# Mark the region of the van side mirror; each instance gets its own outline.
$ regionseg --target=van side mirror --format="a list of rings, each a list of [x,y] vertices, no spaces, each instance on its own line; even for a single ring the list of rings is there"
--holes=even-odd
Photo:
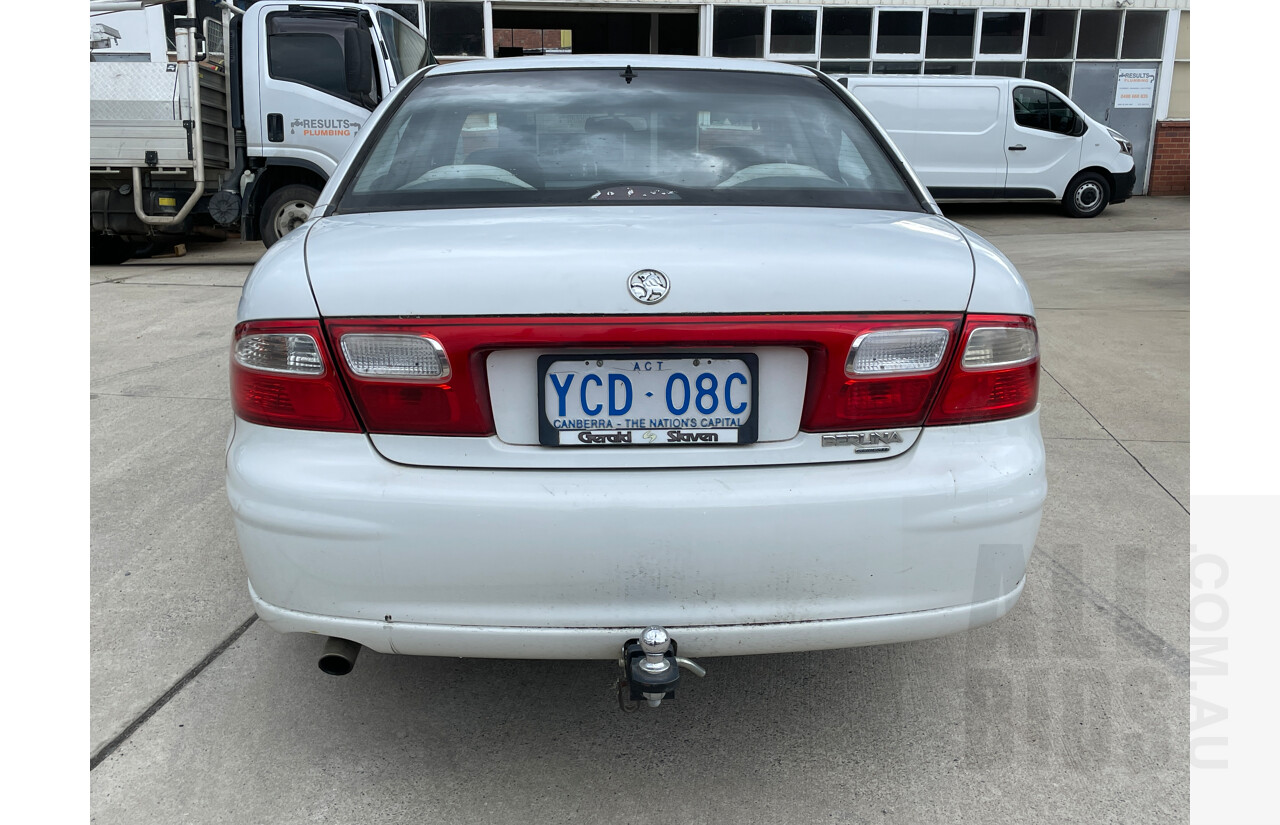
[[[372,45],[372,36],[367,29],[348,27],[344,31],[345,75],[346,87],[349,92],[367,94],[371,92],[373,76],[371,59]]]
[[[1076,116],[1073,130],[1072,128],[1071,136],[1078,137],[1082,136],[1087,132],[1088,128],[1087,122],[1082,118]]]

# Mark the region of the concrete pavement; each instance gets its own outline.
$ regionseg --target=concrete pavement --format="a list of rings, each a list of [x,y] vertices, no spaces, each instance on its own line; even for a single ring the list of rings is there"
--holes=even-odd
[[[195,247],[188,256],[91,269],[91,807],[99,823],[245,822],[648,822],[659,816],[673,822],[1166,822],[1187,817],[1187,661],[1189,204],[1186,199],[1137,198],[1084,222],[1042,208],[953,207],[947,214],[990,238],[1018,264],[1037,304],[1043,355],[1042,410],[1051,492],[1023,598],[1011,615],[989,627],[940,640],[842,651],[708,660],[710,673],[657,713],[620,714],[614,705],[610,664],[407,658],[363,652],[353,674],[336,680],[315,668],[320,639],[280,635],[253,620],[221,481],[228,416],[226,358],[239,287],[262,247],[240,242]]]

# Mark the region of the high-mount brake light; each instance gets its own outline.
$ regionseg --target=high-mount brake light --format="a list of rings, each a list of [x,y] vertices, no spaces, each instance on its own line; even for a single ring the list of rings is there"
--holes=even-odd
[[[329,364],[323,343],[323,334],[317,321],[291,321],[248,322],[238,325],[234,336],[230,375],[232,404],[236,415],[245,421],[277,427],[348,432],[360,432],[359,427],[336,372]]]
[[[1024,316],[981,315],[968,317],[962,339],[963,352],[949,372],[928,420],[931,425],[970,423],[1016,417],[1030,412],[1035,408],[1038,398],[1039,364],[1038,340],[1034,319]]]

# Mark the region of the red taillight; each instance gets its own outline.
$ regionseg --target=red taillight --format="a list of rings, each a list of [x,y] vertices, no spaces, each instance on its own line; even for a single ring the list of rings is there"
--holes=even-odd
[[[921,422],[936,384],[936,375],[906,377],[847,380],[839,390],[836,402],[817,409],[805,429],[812,431],[840,429],[867,429],[881,427],[915,426]]]
[[[451,384],[428,386],[370,382],[354,379],[348,375],[353,397],[362,419],[370,431],[376,433],[432,435],[492,435],[494,429],[486,409],[482,411],[473,392]]]
[[[620,349],[670,350],[720,348],[749,351],[759,346],[789,346],[805,349],[810,355],[809,386],[801,427],[810,432],[922,424],[938,383],[941,366],[897,376],[873,374],[849,378],[845,372],[852,343],[872,333],[907,330],[945,331],[946,353],[952,352],[960,325],[958,316],[919,315],[824,315],[537,317],[337,320],[326,323],[331,345],[362,422],[373,433],[437,435],[490,435],[495,433],[483,361],[491,351],[513,348],[571,348],[602,352]],[[433,384],[359,375],[343,357],[342,340],[347,336],[385,336],[402,340],[421,336],[437,343],[449,370],[447,383]]]
[[[953,350],[959,324],[955,320],[920,317],[904,323],[882,323],[872,325],[853,339],[852,346],[836,350],[816,393],[812,390],[801,429],[812,432],[918,426],[923,423],[939,382],[939,377]]]
[[[672,351],[718,349],[746,351],[767,345],[802,348],[809,354],[809,376],[800,429],[815,432],[965,423],[1017,416],[1034,409],[1039,382],[1034,320],[1020,316],[970,316],[962,328],[958,316],[918,315],[825,315],[538,317],[339,320],[327,322],[323,335],[317,321],[249,322],[236,328],[236,342],[248,348],[233,354],[232,383],[234,409],[244,419],[273,426],[360,432],[420,435],[487,436],[495,433],[484,364],[489,352],[513,348],[575,349],[593,352],[633,349]]]
[[[1024,316],[982,315],[969,317],[966,322],[960,348],[954,358],[941,392],[928,419],[930,425],[970,423],[1015,417],[1033,411],[1038,398],[1039,360],[1037,333],[1034,319]]]
[[[361,431],[327,351],[318,321],[242,322],[235,329],[230,371],[232,404],[235,414],[246,421],[275,427],[348,432]]]
[[[362,422],[370,433],[424,435],[487,436],[495,433],[483,368],[482,343],[493,334],[486,327],[444,319],[429,324],[371,320],[329,322],[328,329],[345,380]],[[363,364],[354,360],[353,342],[361,342],[365,354]],[[374,346],[381,338],[383,346]]]

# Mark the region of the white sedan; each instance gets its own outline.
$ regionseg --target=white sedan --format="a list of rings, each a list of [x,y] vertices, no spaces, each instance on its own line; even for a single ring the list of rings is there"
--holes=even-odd
[[[361,645],[383,653],[474,657],[624,659],[653,704],[675,683],[661,674],[695,657],[826,649],[936,637],[995,621],[1018,600],[1047,490],[1037,402],[1039,359],[1033,306],[1018,273],[992,245],[944,217],[884,134],[847,91],[811,69],[754,61],[610,55],[474,61],[427,69],[400,85],[373,116],[306,224],[271,248],[246,281],[234,333],[231,378],[234,413],[226,485],[257,613],[276,630],[331,636],[321,663],[329,673],[349,670]]]

